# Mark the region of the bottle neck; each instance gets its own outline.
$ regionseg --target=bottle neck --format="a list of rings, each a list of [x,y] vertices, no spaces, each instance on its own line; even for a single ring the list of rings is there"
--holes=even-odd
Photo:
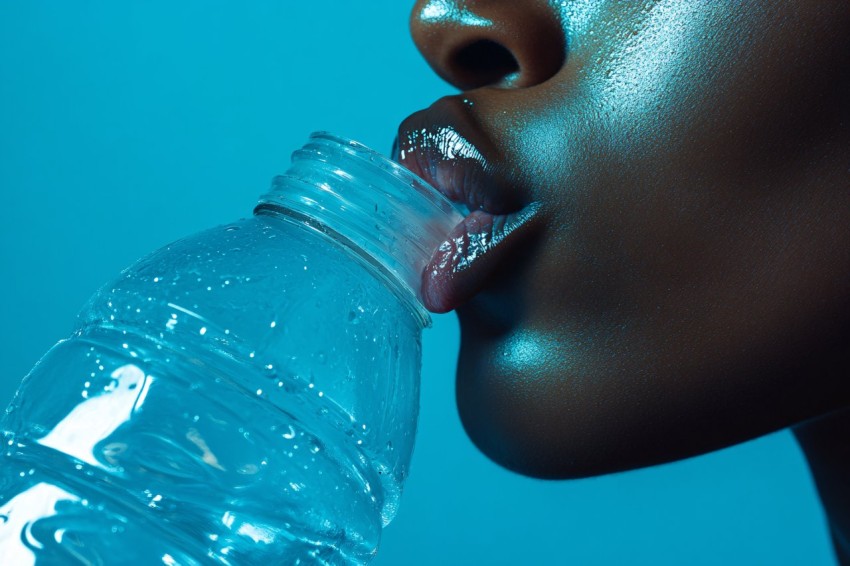
[[[462,214],[446,197],[413,173],[382,155],[357,142],[337,137],[325,132],[318,132],[311,135],[307,144],[293,153],[291,166],[285,173],[274,178],[270,190],[260,198],[254,214],[282,214],[331,238],[359,256],[420,316],[425,327],[430,325],[430,317],[421,300],[421,275],[433,253],[462,218]]]

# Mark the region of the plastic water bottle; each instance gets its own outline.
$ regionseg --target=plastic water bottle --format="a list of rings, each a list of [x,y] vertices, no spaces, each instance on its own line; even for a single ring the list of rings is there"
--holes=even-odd
[[[96,293],[81,313],[73,336],[53,346],[26,377],[3,418],[4,456],[0,476],[0,564],[341,564],[366,562],[375,554],[382,530],[395,514],[411,456],[417,417],[421,330],[431,322],[418,299],[420,273],[435,248],[462,216],[443,196],[407,170],[356,142],[317,132],[293,157],[291,167],[259,201],[253,216],[182,239],[138,261]]]

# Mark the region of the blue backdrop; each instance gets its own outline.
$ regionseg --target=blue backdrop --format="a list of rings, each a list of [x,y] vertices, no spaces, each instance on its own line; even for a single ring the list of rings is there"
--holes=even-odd
[[[452,89],[434,76],[417,54],[407,32],[408,3],[400,0],[230,3],[208,2],[6,2],[0,3],[0,311],[0,357],[3,361],[0,397],[5,405],[17,383],[47,348],[70,332],[75,313],[95,288],[142,254],[186,234],[249,214],[256,199],[312,129],[328,129],[388,152],[398,121]],[[464,435],[454,409],[453,386],[458,330],[455,317],[439,316],[425,338],[420,430],[412,470],[397,520],[386,529],[376,564],[834,564],[825,524],[804,460],[787,432],[686,462],[583,481],[545,482],[524,479],[496,467],[479,454]]]

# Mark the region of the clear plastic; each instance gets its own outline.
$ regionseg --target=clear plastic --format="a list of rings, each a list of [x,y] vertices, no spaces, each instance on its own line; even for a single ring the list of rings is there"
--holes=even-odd
[[[417,278],[432,251],[461,216],[436,190],[361,144],[319,133],[293,157],[293,166],[260,201],[254,216],[186,238],[143,258],[95,294],[81,313],[75,335],[52,348],[24,380],[3,421],[5,456],[0,475],[0,551],[4,564],[244,564],[248,563],[353,564],[366,562],[375,554],[383,527],[394,517],[412,453],[417,413],[421,329],[430,322],[417,297]]]

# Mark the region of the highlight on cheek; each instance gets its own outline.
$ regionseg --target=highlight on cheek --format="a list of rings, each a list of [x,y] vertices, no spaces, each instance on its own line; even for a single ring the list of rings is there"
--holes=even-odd
[[[701,30],[705,29],[714,12],[699,3],[678,2],[674,0],[656,2],[645,8],[635,17],[634,32],[628,39],[619,43],[601,64],[606,66],[594,73],[602,77],[596,97],[609,103],[619,119],[627,123],[643,117],[653,116],[662,108],[673,109],[699,82],[695,76],[692,80],[682,80],[682,77],[705,71],[704,65],[697,64],[697,52],[706,48]]]

